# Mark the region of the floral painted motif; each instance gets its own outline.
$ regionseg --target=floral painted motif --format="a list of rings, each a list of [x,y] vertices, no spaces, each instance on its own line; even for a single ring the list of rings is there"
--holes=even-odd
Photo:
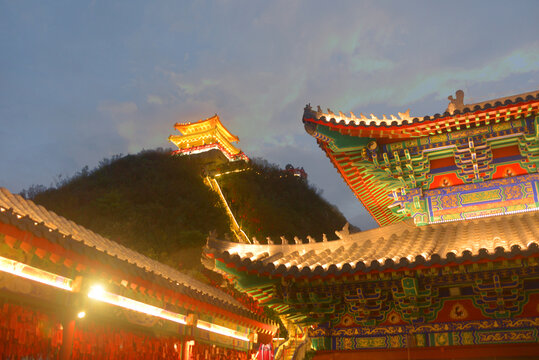
[[[468,317],[468,312],[464,306],[460,303],[455,303],[451,309],[450,314],[451,319],[456,320],[462,320]]]

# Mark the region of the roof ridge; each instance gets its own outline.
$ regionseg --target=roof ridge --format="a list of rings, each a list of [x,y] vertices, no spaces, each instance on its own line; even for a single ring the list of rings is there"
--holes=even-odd
[[[539,225],[539,212],[522,212],[458,223],[453,222],[433,224],[412,228],[420,234],[410,232],[409,222],[403,222],[348,235],[345,239],[305,244],[276,245],[238,244],[210,238],[204,251],[206,255],[240,267],[244,267],[248,270],[270,275],[307,277],[345,274],[405,268],[412,269],[418,266],[426,266],[450,264],[459,264],[465,261],[479,261],[486,259],[514,258],[516,256],[528,256],[539,253],[539,231],[534,231]],[[256,253],[267,252],[271,258],[256,260]],[[520,227],[517,234],[515,227],[510,225],[516,222],[527,224]],[[498,230],[491,232],[483,231],[495,224]],[[283,262],[275,257],[286,260],[291,266],[280,266]],[[447,236],[448,232],[459,232],[459,236]],[[399,237],[396,242],[392,235]],[[297,255],[289,256],[294,251]],[[338,250],[344,246],[346,250]],[[340,256],[344,252],[347,256]]]
[[[502,97],[469,104],[460,103],[459,108],[453,112],[445,111],[441,114],[437,113],[433,115],[415,116],[410,116],[410,109],[403,113],[398,112],[399,118],[392,114],[388,118],[384,113],[381,119],[371,112],[369,118],[362,114],[358,117],[350,110],[350,117],[341,111],[337,114],[328,108],[325,113],[318,104],[316,112],[310,104],[306,104],[304,118],[306,118],[305,114],[314,115],[317,120],[337,123],[342,122],[346,125],[367,126],[391,126],[408,125],[429,120],[436,120],[440,118],[448,117],[465,114],[470,112],[486,110],[489,108],[514,104],[527,101],[539,100],[539,89],[529,92]]]

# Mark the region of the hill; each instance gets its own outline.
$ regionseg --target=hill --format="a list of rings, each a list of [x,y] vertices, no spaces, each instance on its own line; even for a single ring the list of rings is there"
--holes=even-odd
[[[251,170],[239,173],[234,173],[218,178],[222,188],[238,221],[246,233],[250,236],[255,236],[261,243],[265,243],[268,236],[272,238],[274,242],[281,243],[280,236],[284,236],[290,241],[296,236],[304,240],[310,235],[320,241],[323,234],[327,234],[329,239],[336,238],[334,230],[341,229],[346,222],[345,218],[336,207],[326,201],[313,186],[309,186],[305,180],[284,171],[277,166],[261,159],[255,159],[251,164]]]
[[[204,184],[200,165],[195,158],[171,156],[168,150],[152,150],[133,155],[104,159],[96,169],[90,171],[87,167],[75,175],[48,189],[41,186],[35,186],[21,193],[37,203],[102,235],[169,265],[182,269],[189,269],[199,265],[201,249],[209,232],[216,230],[220,237],[230,236],[230,225],[229,220],[217,194]],[[220,176],[219,181],[232,209],[248,236],[263,239],[269,236],[277,241],[282,234],[292,239],[295,235],[305,238],[308,234],[320,239],[324,233],[331,237],[335,229],[340,229],[346,221],[343,215],[333,206],[319,196],[314,188],[296,177],[285,175],[279,168],[264,161],[260,161],[250,164],[250,170]]]

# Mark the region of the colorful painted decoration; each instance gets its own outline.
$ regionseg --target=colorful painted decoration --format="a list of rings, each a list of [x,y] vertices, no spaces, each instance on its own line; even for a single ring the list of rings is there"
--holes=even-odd
[[[413,118],[408,115],[380,119],[371,114],[371,118],[340,115],[313,110],[309,105],[305,108],[303,120],[307,132],[314,137],[356,195],[366,208],[380,225],[386,225],[412,217],[418,226],[435,222],[459,220],[538,208],[537,184],[533,182],[530,189],[520,196],[530,198],[517,200],[513,196],[519,196],[516,189],[510,194],[492,191],[474,195],[468,194],[486,188],[495,188],[494,180],[509,177],[516,177],[513,183],[523,184],[529,181],[529,177],[518,177],[537,173],[539,158],[539,91],[473,104],[460,104],[464,93],[458,92],[459,106],[455,107],[454,98],[448,107],[453,110],[433,117]],[[451,188],[455,199],[431,207],[426,199],[428,190]],[[460,194],[457,185],[465,185],[466,193]],[[467,211],[459,210],[464,201]],[[435,215],[438,210],[443,210],[443,214]]]

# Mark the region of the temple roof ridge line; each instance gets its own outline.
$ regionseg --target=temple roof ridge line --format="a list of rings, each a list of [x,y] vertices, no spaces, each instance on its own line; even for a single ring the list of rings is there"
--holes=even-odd
[[[352,124],[367,126],[391,126],[410,125],[414,123],[446,117],[461,115],[472,112],[485,110],[496,107],[515,104],[528,101],[539,100],[539,89],[534,91],[467,104],[462,103],[463,94],[461,90],[457,91],[457,100],[450,96],[448,98],[450,102],[448,107],[443,114],[438,113],[431,116],[414,116],[410,115],[410,109],[402,113],[398,111],[398,117],[392,114],[387,117],[384,113],[381,118],[370,112],[369,118],[362,113],[357,117],[352,111],[349,116],[341,111],[335,112],[328,108],[327,111],[323,111],[319,104],[316,110],[312,108],[311,104],[307,104],[304,109],[306,114],[314,115],[316,119],[328,122],[333,122],[337,123],[342,122],[346,125]]]
[[[384,113],[381,119],[372,113],[370,113],[368,118],[362,113],[359,114],[359,117],[354,114],[354,112],[350,111],[350,116],[348,116],[341,111],[338,111],[338,115],[333,112],[329,107],[325,113],[321,108],[319,104],[317,107],[316,114],[317,118],[325,117],[327,119],[334,119],[336,122],[343,121],[348,125],[351,121],[359,125],[361,121],[365,122],[369,121],[372,125],[373,122],[375,125],[382,124],[395,121],[403,123],[406,121],[411,121],[417,117],[410,116],[410,109],[404,112],[398,112],[398,118],[394,114],[390,114],[388,118]],[[312,111],[310,104],[308,104],[305,109]]]
[[[377,233],[382,233],[381,237],[389,239],[392,236],[385,233],[394,233],[386,228],[397,229],[401,228],[417,229],[412,220],[410,219],[405,221],[382,227],[352,233],[341,230],[334,231],[339,237],[339,239],[327,240],[327,237],[323,237],[321,241],[297,242],[290,242],[276,243],[271,241],[266,244],[263,244],[257,241],[253,244],[243,244],[226,240],[222,240],[216,237],[208,236],[207,243],[212,245],[220,244],[227,248],[232,247],[239,251],[252,252],[255,254],[266,252],[271,256],[282,250],[287,251],[308,250],[318,250],[322,251],[328,248],[337,248],[346,243],[351,242],[355,242],[366,243],[377,237]],[[368,234],[373,234],[373,237],[365,236],[358,237],[359,234],[365,235]],[[314,239],[310,235],[306,238]],[[267,261],[267,258],[262,259]]]

